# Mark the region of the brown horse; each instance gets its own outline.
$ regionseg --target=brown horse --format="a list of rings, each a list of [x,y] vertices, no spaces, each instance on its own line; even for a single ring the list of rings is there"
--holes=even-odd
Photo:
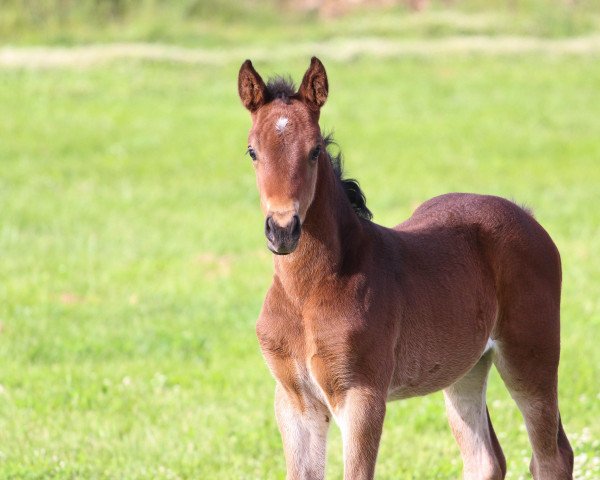
[[[488,372],[493,361],[523,415],[533,452],[530,469],[536,480],[572,479],[573,453],[561,423],[556,392],[560,344],[561,263],[559,253],[548,234],[527,211],[502,198],[470,194],[448,194],[426,201],[408,220],[392,229],[373,224],[357,182],[343,179],[339,160],[327,152],[328,138],[321,135],[318,116],[328,94],[328,82],[323,64],[314,57],[297,92],[290,82],[277,77],[266,85],[249,61],[243,62],[238,79],[239,96],[253,118],[247,147],[256,173],[268,247],[275,254],[273,283],[266,296],[256,329],[262,351],[276,382],[275,411],[285,450],[288,479],[323,479],[325,474],[326,439],[331,416],[343,433],[344,479],[373,479],[387,401],[443,390],[450,425],[461,451],[466,479],[504,479],[507,464],[490,420],[485,399]]]

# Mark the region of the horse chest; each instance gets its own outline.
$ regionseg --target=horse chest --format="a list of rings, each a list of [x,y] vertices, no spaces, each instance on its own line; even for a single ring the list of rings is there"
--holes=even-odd
[[[291,323],[286,325],[280,324],[269,330],[266,324],[256,328],[263,355],[273,375],[286,390],[297,397],[299,402],[307,398],[317,399],[328,406],[333,412],[349,377],[349,362],[346,357],[345,338],[342,332],[335,336],[329,334],[327,330]]]

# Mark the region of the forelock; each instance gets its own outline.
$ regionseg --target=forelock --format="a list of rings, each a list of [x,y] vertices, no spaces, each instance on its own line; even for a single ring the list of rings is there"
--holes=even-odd
[[[287,103],[295,96],[296,92],[296,88],[293,82],[290,77],[280,76],[276,76],[269,79],[267,83],[267,90],[269,98],[273,100],[278,99],[283,101]]]

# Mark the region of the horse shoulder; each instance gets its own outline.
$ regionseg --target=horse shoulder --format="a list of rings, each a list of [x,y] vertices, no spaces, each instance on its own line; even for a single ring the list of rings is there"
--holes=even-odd
[[[286,296],[280,284],[275,280],[269,290],[263,303],[256,325],[256,333],[263,356],[273,376],[293,396],[299,395],[300,383],[298,377],[297,360],[304,357],[304,330],[300,314]]]

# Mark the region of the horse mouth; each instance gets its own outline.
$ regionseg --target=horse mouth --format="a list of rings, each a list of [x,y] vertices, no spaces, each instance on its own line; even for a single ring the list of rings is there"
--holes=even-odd
[[[297,242],[294,243],[294,245],[281,245],[277,247],[273,245],[271,241],[267,241],[267,247],[273,254],[283,256],[283,255],[287,255],[291,253],[295,250],[297,246]]]

